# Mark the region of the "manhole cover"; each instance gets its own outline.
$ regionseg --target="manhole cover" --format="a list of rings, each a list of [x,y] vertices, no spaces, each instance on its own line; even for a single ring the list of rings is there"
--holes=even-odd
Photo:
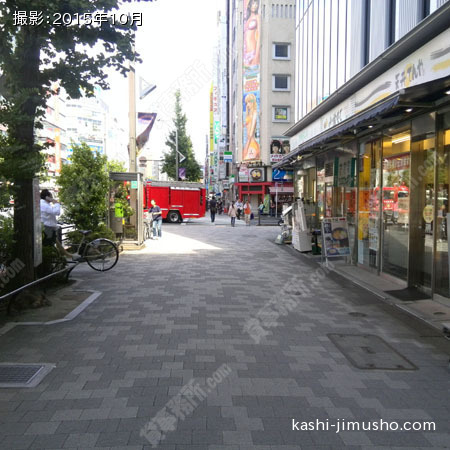
[[[367,315],[365,313],[357,312],[350,312],[349,315],[353,317],[366,317]]]
[[[434,315],[445,315],[446,313],[445,312],[437,311],[432,314]]]
[[[33,387],[37,386],[42,380],[54,367],[52,364],[20,364],[0,363],[0,388],[4,388]]]
[[[351,363],[356,367],[362,369],[406,370],[417,370],[417,367],[405,358],[381,338],[374,335],[355,335],[333,334],[328,334],[329,338]]]

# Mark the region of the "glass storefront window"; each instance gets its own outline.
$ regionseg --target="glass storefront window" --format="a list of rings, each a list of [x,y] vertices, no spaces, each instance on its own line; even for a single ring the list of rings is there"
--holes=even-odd
[[[409,126],[404,126],[391,131],[383,140],[383,184],[382,193],[383,247],[382,271],[402,279],[406,280],[408,274],[409,222],[410,172],[410,146],[411,138]]]
[[[448,225],[450,217],[449,204],[449,191],[450,169],[449,163],[450,155],[450,111],[440,117],[440,128],[438,141],[437,170],[437,203],[436,226],[436,249],[435,268],[436,272],[435,277],[435,292],[440,295],[446,297],[450,297],[449,284],[449,254]]]
[[[356,142],[353,146],[351,144],[347,150],[351,150],[354,156],[340,156],[337,159],[337,177],[335,180],[335,204],[334,215],[338,217],[344,217],[347,219],[350,243],[350,247],[353,249],[355,244],[356,224],[356,164],[357,160],[356,156],[357,152]]]
[[[317,170],[317,211],[319,222],[323,220],[325,213],[325,169],[323,168]]]
[[[431,293],[433,268],[433,261],[435,226],[434,212],[435,196],[435,114],[431,113],[418,117],[412,121],[411,160],[411,195],[410,208],[411,212],[410,221],[410,259],[408,284]]]
[[[379,220],[380,214],[380,182],[381,160],[381,140],[379,139],[361,145],[360,149],[359,168],[359,196],[358,229],[357,233],[358,243],[358,254],[357,259],[358,263],[369,268],[377,269],[379,266],[379,236],[380,224]]]

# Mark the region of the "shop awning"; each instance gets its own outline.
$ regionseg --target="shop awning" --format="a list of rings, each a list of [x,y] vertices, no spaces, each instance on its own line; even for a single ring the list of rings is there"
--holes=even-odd
[[[399,103],[400,93],[396,93],[366,110],[354,116],[304,143],[299,146],[298,148],[287,155],[279,162],[272,167],[275,169],[288,165],[299,156],[306,152],[309,149],[328,140],[333,137],[343,133],[350,129],[355,127],[363,122],[374,118],[382,113],[392,109],[394,107]]]
[[[270,189],[270,193],[272,194],[276,194],[276,193],[280,194],[285,193],[293,193],[294,191],[294,187],[292,186],[282,186],[274,187],[276,186],[271,186]]]

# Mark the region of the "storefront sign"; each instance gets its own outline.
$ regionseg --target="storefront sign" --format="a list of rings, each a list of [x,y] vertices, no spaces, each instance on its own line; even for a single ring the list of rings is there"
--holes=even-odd
[[[346,157],[348,158],[338,158],[335,167],[337,170],[337,176],[335,180],[335,186],[344,187],[354,187],[355,183],[356,163],[356,158],[352,158]]]
[[[350,255],[350,249],[348,231],[348,227],[346,218],[324,218],[322,222],[322,234],[324,249],[324,253],[326,257],[345,256]]]
[[[378,251],[378,241],[379,229],[376,227],[373,227],[369,228],[369,249],[374,251]]]
[[[290,151],[290,140],[272,139],[270,147],[270,153],[271,161],[272,163],[281,161],[284,155],[288,154]]]
[[[293,171],[289,171],[276,169],[273,169],[272,174],[272,180],[275,181],[279,181],[292,182],[293,178]]]
[[[408,170],[410,166],[410,157],[409,153],[406,153],[402,155],[398,155],[391,157],[387,157],[383,159],[383,170],[387,171],[391,171]]]
[[[232,152],[226,151],[225,150],[223,158],[224,162],[228,162],[231,163],[233,158],[233,156]]]
[[[239,169],[239,182],[248,182],[249,180],[249,171],[246,165],[241,165]]]
[[[434,217],[434,213],[433,206],[431,205],[426,205],[423,211],[423,215],[424,221],[428,224],[432,222]]]
[[[249,170],[249,181],[252,182],[261,182],[265,181],[265,171],[263,167],[258,167],[260,168],[253,168]]]
[[[397,64],[340,104],[333,108],[322,118],[316,120],[291,138],[291,145],[294,149],[314,137],[348,119],[405,87],[416,86],[434,80],[450,76],[450,58],[449,53],[442,50],[447,48],[450,41],[450,28],[438,36]]]

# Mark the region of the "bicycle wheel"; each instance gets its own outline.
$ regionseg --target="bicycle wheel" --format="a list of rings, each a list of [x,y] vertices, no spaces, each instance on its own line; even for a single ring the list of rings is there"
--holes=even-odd
[[[83,257],[92,269],[99,271],[106,271],[112,269],[117,263],[119,256],[119,252],[117,246],[111,241],[107,239],[101,238],[93,241],[87,244],[84,252]]]
[[[151,238],[151,228],[150,223],[146,222],[145,225],[145,233],[144,240],[147,240]]]

